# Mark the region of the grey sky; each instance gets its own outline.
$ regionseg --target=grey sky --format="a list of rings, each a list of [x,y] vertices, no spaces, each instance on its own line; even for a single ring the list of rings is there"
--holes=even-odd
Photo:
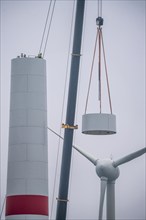
[[[88,136],[81,134],[81,118],[84,113],[87,90],[96,32],[97,1],[86,1],[84,30],[83,37],[82,52],[77,106],[76,117],[76,122],[79,126],[79,130],[75,131],[74,142],[78,146],[98,158],[107,158],[111,156],[116,159],[141,148],[145,146],[145,37],[145,1],[134,0],[126,1],[121,0],[111,1],[103,1],[103,15],[104,21],[103,32],[110,83],[113,111],[117,118],[117,134],[110,136]],[[0,191],[1,207],[6,191],[6,180],[7,160],[8,140],[10,89],[10,77],[11,59],[23,52],[29,55],[37,55],[39,50],[43,30],[47,12],[49,5],[49,1],[23,1],[19,0],[15,1],[1,1],[1,155],[1,186]],[[45,57],[47,61],[48,108],[48,125],[57,132],[60,132],[61,123],[65,121],[66,105],[64,109],[63,119],[61,122],[62,103],[64,90],[65,76],[67,69],[67,60],[73,1],[64,1],[58,0],[56,6],[46,52]],[[98,213],[100,182],[96,175],[94,166],[81,156],[77,152],[73,151],[70,187],[69,194],[68,219],[86,219],[90,220],[97,219]],[[145,207],[146,203],[145,176],[145,155],[120,167],[120,176],[116,183],[116,220],[144,220],[146,217]],[[50,206],[51,211],[52,200],[56,161],[58,148],[58,137],[48,131],[49,178]],[[94,72],[89,100],[88,113],[97,112],[97,69]],[[57,179],[52,217],[54,219],[56,208],[56,198],[58,193],[59,175],[59,171],[61,157],[62,141],[60,141],[59,149],[59,165],[57,171]],[[104,112],[109,112],[109,108],[106,95],[107,91],[105,81],[103,81],[104,95]],[[69,67],[67,82],[69,77]]]

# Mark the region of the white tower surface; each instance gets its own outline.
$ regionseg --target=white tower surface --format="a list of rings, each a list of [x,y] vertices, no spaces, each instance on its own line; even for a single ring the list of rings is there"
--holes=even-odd
[[[8,162],[7,190],[6,207],[6,219],[14,220],[31,219],[39,220],[48,219],[48,180],[47,135],[47,103],[46,80],[46,61],[41,58],[31,58],[23,56],[12,60],[11,81],[11,92],[10,115],[9,141]]]

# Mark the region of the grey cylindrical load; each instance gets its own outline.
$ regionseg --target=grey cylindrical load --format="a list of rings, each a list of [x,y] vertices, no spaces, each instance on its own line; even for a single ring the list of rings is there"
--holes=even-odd
[[[98,113],[94,113],[92,114],[84,114],[82,117],[82,133],[92,135],[102,135],[115,134],[116,132],[116,116],[112,114]]]
[[[9,143],[8,156],[7,194],[6,207],[6,219],[48,219],[48,180],[47,135],[47,102],[46,79],[46,62],[44,59],[34,58],[25,58],[17,58],[12,60],[11,81],[10,113]],[[18,203],[18,209],[12,206],[14,203]],[[40,209],[35,210],[36,205],[40,205]],[[41,207],[45,205],[45,209]]]

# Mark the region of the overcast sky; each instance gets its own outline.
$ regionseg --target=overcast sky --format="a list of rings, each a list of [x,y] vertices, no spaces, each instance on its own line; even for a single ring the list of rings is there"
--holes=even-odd
[[[106,54],[108,71],[110,83],[113,111],[117,118],[117,134],[109,136],[95,136],[83,135],[81,131],[82,115],[84,114],[86,97],[96,32],[97,0],[86,1],[84,25],[82,51],[76,118],[75,124],[78,124],[79,129],[75,131],[74,144],[78,146],[98,158],[107,158],[112,157],[116,159],[139,149],[145,147],[145,0],[113,0],[103,1],[103,15],[104,21],[103,32]],[[10,82],[11,60],[22,52],[28,55],[37,55],[39,50],[40,45],[47,12],[49,5],[49,1],[41,1],[3,0],[1,3],[1,155],[1,169],[0,202],[1,208],[6,192],[7,154],[8,148],[9,114],[10,92]],[[57,0],[45,56],[47,63],[48,119],[48,126],[60,133],[61,122],[65,122],[66,106],[64,108],[62,121],[61,118],[62,106],[66,72],[68,73],[67,78],[68,83],[70,71],[70,61],[67,69],[67,62],[73,5],[74,1],[68,0],[69,1]],[[97,219],[98,213],[100,185],[100,181],[95,172],[95,167],[78,153],[73,151],[71,175],[67,216],[68,219],[91,220]],[[116,220],[144,220],[146,217],[145,205],[146,207],[146,190],[145,165],[146,157],[142,156],[120,167],[120,176],[116,182]],[[50,213],[53,203],[53,208],[50,219],[54,219],[56,210],[56,199],[58,192],[59,177],[61,157],[62,141],[59,143],[58,137],[48,131],[49,180]],[[97,69],[95,67],[89,100],[88,113],[96,113],[98,108],[97,93]],[[103,112],[109,112],[106,84],[103,80],[104,101],[103,106]],[[57,171],[57,177],[54,200],[52,197],[55,174],[55,170],[58,147],[59,149],[59,165]],[[104,207],[104,219],[105,217],[105,205]],[[67,97],[67,90],[65,98]]]

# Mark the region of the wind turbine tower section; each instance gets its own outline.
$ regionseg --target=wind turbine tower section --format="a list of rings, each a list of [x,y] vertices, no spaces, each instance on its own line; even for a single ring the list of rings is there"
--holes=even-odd
[[[8,163],[7,186],[6,209],[6,219],[14,220],[33,219],[38,220],[48,219],[48,161],[47,154],[48,156],[47,147],[47,102],[46,79],[46,61],[40,57],[26,57],[26,55],[21,54],[21,56],[14,59],[12,59],[11,68],[11,86],[10,109],[9,145],[8,154]]]

